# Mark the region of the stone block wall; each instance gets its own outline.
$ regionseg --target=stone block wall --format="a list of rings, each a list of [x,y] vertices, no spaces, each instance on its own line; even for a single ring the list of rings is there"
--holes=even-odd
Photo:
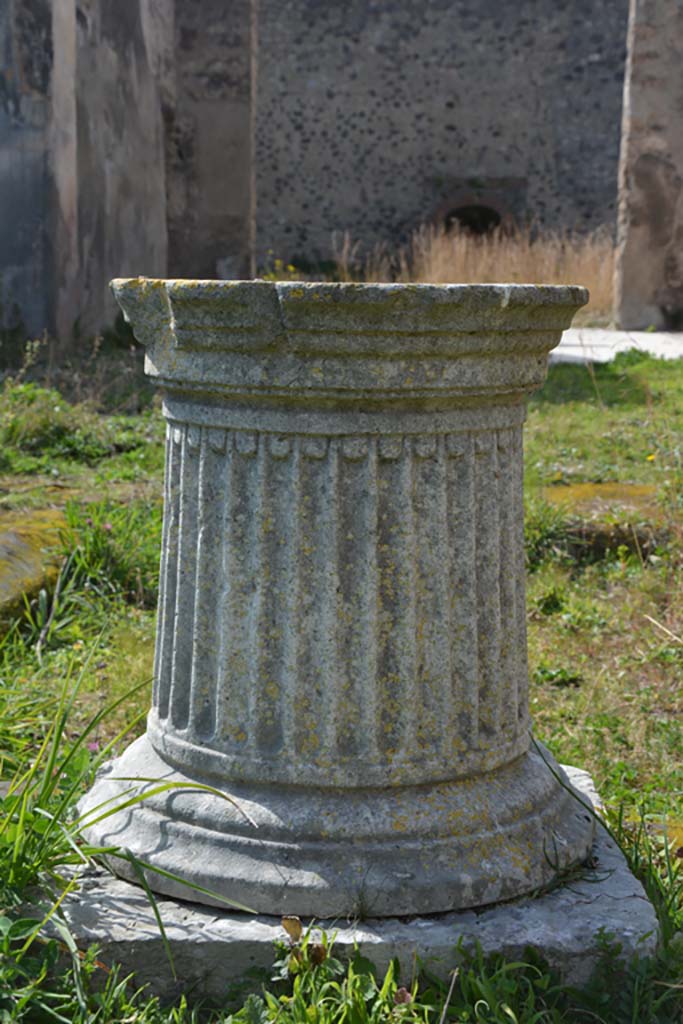
[[[260,262],[270,248],[283,257],[329,258],[331,232],[348,230],[352,239],[368,244],[397,241],[430,217],[443,218],[458,206],[482,201],[521,221],[535,221],[551,228],[614,228],[623,76],[627,23],[627,0],[501,3],[497,0],[353,0],[340,4],[322,0],[261,0],[258,13],[255,140],[256,208],[256,257]]]

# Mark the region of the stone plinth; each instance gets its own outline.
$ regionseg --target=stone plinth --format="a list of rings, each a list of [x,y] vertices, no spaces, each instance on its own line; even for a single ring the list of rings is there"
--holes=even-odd
[[[589,866],[572,873],[570,882],[524,898],[474,911],[466,910],[405,919],[387,918],[358,921],[316,919],[316,925],[335,938],[336,954],[351,957],[356,947],[375,964],[381,976],[394,958],[399,961],[400,979],[408,985],[414,976],[416,959],[433,975],[447,981],[460,960],[459,945],[471,952],[478,944],[485,956],[498,954],[510,961],[526,960],[531,946],[560,974],[565,983],[585,985],[604,953],[605,933],[613,937],[623,960],[656,954],[659,935],[657,916],[642,887],[629,870],[624,856],[601,826],[597,828]],[[177,999],[180,994],[224,1006],[231,983],[243,983],[253,969],[272,971],[274,943],[286,937],[278,916],[254,916],[161,898],[158,905],[175,966],[173,973],[155,915],[143,890],[98,869],[85,872],[76,891],[65,898],[61,909],[71,934],[82,950],[96,944],[101,962],[121,964],[121,975],[134,974],[136,985],[148,985],[148,992],[164,1000]],[[595,796],[591,778],[585,773],[567,766],[567,774],[588,807]],[[47,914],[50,905],[30,912]]]
[[[183,790],[160,794],[89,829],[91,840],[128,846],[137,856],[227,898],[266,913],[406,915],[479,906],[528,892],[585,856],[593,839],[592,821],[529,745],[525,621],[521,437],[525,397],[545,379],[547,354],[586,297],[584,289],[563,287],[288,284],[133,280],[114,282],[115,295],[147,351],[147,369],[162,388],[168,425],[165,508],[154,695],[147,730],[88,795],[85,808],[121,795],[133,778],[204,782],[231,795]],[[168,894],[212,902],[167,877],[150,874],[151,886]]]

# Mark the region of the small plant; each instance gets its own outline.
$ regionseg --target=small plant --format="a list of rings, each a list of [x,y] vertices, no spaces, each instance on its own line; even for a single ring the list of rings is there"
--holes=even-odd
[[[503,956],[485,957],[480,947],[476,946],[471,952],[465,953],[459,949],[462,962],[457,972],[457,980],[449,1003],[452,1021],[475,1024],[560,1024],[565,1019],[562,1010],[566,1006],[563,988],[554,974],[534,950],[526,950],[524,961],[506,961]]]
[[[274,256],[272,250],[268,252],[268,258],[266,264],[261,271],[260,276],[263,280],[270,281],[297,281],[302,279],[302,272],[292,263]]]
[[[579,687],[583,681],[582,675],[578,672],[563,667],[553,668],[543,664],[536,669],[534,676],[534,681],[542,685],[549,684],[552,686],[561,688],[572,687]]]
[[[229,1018],[231,1024],[269,1024],[276,1021],[286,1024],[376,1024],[400,1022],[429,1022],[435,1016],[433,1007],[420,1002],[417,996],[417,980],[408,987],[400,984],[398,963],[391,962],[383,978],[378,978],[375,966],[357,950],[346,963],[334,954],[334,939],[310,926],[305,932],[298,917],[283,918],[283,925],[291,941],[277,944],[272,980],[274,987],[264,989],[261,995],[250,995],[242,1007]]]
[[[114,453],[134,450],[144,443],[145,437],[137,432],[122,418],[102,417],[87,403],[71,405],[56,390],[44,387],[32,382],[19,382],[8,377],[0,393],[0,439],[3,469],[23,472],[34,472],[46,469],[53,460],[69,460],[91,465]]]
[[[566,606],[566,594],[561,590],[554,586],[552,588],[540,596],[536,601],[536,607],[541,614],[546,616],[556,614],[564,610]]]
[[[142,713],[94,754],[88,739],[97,732],[100,722],[133,696],[131,691],[95,714],[72,740],[67,722],[74,711],[86,668],[72,661],[63,681],[60,697],[35,738],[35,752],[29,761],[19,757],[14,773],[0,791],[0,1021],[53,1020],[86,1024],[96,1021],[111,1024],[120,1020],[188,1023],[196,1018],[183,1001],[178,1011],[162,1012],[158,1003],[133,992],[128,979],[121,979],[116,968],[102,963],[93,950],[84,955],[77,947],[60,910],[63,901],[78,888],[80,874],[97,859],[117,857],[130,861],[151,902],[172,967],[171,951],[145,872],[156,870],[124,849],[94,846],[83,836],[83,828],[143,801],[146,797],[184,786],[164,780],[150,780],[144,793],[134,784],[118,799],[94,809],[84,817],[77,814],[76,802],[92,782],[96,770],[141,718]],[[230,797],[212,788],[192,783],[191,788],[205,790],[230,801]],[[249,909],[225,900],[226,905]],[[64,956],[71,966],[64,971]]]
[[[32,675],[25,666],[20,671],[16,670],[15,661],[19,646],[22,656],[25,651],[24,644],[6,636],[0,647],[0,779],[9,780],[37,751],[54,712],[54,699],[48,688],[42,672]],[[7,788],[8,782],[0,783],[0,797]]]
[[[562,554],[566,548],[569,525],[567,511],[541,498],[536,497],[528,499],[525,505],[525,546],[527,566],[530,571],[537,569],[544,559],[551,554]]]
[[[679,851],[669,838],[667,831],[655,818],[640,813],[632,817],[627,815],[624,806],[620,806],[612,811],[608,811],[608,821],[616,841],[626,854],[630,867],[643,883],[647,893],[657,912],[664,944],[669,945],[672,941],[683,954],[683,865]]]
[[[69,570],[72,582],[85,593],[97,596],[121,595],[124,599],[141,607],[155,607],[158,588],[162,511],[160,505],[143,502],[134,502],[124,506],[106,502],[100,502],[84,506],[68,503],[66,509],[67,528],[63,535],[63,545],[69,560]]]

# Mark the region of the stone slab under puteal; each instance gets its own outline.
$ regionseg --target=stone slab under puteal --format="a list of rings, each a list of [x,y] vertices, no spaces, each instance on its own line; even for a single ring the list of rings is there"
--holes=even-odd
[[[607,933],[621,946],[621,957],[653,955],[658,941],[657,916],[639,881],[631,873],[623,855],[601,825],[597,828],[589,867],[579,867],[565,883],[537,895],[486,908],[402,919],[391,917],[354,922],[341,918],[326,921],[316,917],[316,926],[335,936],[335,951],[351,956],[355,945],[383,972],[394,957],[399,959],[402,983],[411,984],[416,956],[435,975],[445,980],[458,962],[456,947],[460,940],[467,951],[479,943],[485,955],[500,954],[512,961],[524,960],[528,946],[537,950],[568,984],[583,985],[596,967]],[[121,963],[123,974],[134,973],[137,985],[149,985],[148,991],[166,1001],[185,993],[190,1001],[203,999],[221,1005],[231,985],[244,982],[254,967],[270,973],[274,958],[274,942],[287,940],[278,916],[255,916],[159,897],[158,905],[178,976],[173,975],[152,908],[143,890],[100,869],[85,873],[78,889],[62,905],[68,927],[82,950],[94,943],[104,964]],[[589,773],[570,767],[563,768],[583,801],[599,803]]]

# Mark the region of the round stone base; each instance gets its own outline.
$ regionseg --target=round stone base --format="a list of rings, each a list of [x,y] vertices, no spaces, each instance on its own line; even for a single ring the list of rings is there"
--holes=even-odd
[[[537,950],[568,984],[581,985],[588,980],[604,950],[604,933],[612,935],[623,959],[654,955],[658,941],[657,917],[638,880],[632,875],[620,851],[600,825],[588,864],[572,872],[570,882],[534,896],[479,910],[405,918],[317,921],[315,925],[335,937],[335,954],[351,956],[356,948],[376,965],[381,977],[391,961],[398,959],[400,980],[409,985],[418,961],[431,973],[448,982],[463,953],[479,947],[485,955],[500,954],[510,961],[524,960],[529,946]],[[120,963],[122,976],[133,972],[136,985],[147,985],[149,994],[168,1002],[184,994],[191,1000],[207,1000],[213,1005],[224,1006],[230,984],[242,984],[257,970],[269,978],[274,958],[274,942],[287,939],[278,917],[248,915],[160,897],[157,905],[166,933],[162,938],[153,909],[142,888],[114,877],[100,868],[80,874],[78,888],[65,897],[60,910],[80,949],[95,945],[104,964]],[[570,780],[588,804],[597,798],[588,773],[567,767]],[[47,905],[34,911],[42,916],[51,908]],[[169,962],[167,949],[172,950],[174,969]]]
[[[530,752],[502,769],[484,776],[429,786],[341,791],[308,786],[282,787],[232,783],[229,791],[198,788],[213,782],[188,776],[168,767],[143,736],[100,776],[79,807],[92,823],[84,832],[91,843],[129,848],[138,858],[185,881],[148,871],[150,888],[171,896],[222,907],[226,900],[257,913],[373,917],[425,914],[482,906],[526,894],[548,883],[561,871],[585,858],[593,840],[594,822],[565,779],[561,785],[553,772],[562,773],[548,753]],[[126,807],[96,822],[98,816],[128,801],[134,792],[150,791],[143,803]],[[127,863],[114,858],[113,869],[133,882],[136,876]],[[176,788],[154,793],[160,781],[180,784]],[[193,888],[192,884],[217,894],[215,899]]]

